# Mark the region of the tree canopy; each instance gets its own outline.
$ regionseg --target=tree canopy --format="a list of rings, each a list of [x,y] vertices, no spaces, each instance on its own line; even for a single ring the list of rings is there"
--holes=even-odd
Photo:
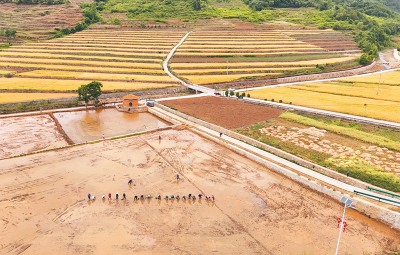
[[[78,93],[79,97],[78,100],[83,101],[85,101],[86,105],[90,100],[94,100],[96,99],[102,94],[102,90],[101,89],[103,86],[100,82],[94,81],[90,83],[85,85],[81,85],[78,89]]]

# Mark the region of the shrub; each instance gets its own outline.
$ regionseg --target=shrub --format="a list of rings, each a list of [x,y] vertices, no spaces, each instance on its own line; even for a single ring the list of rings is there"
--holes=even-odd
[[[234,96],[234,91],[230,91],[230,96]]]
[[[266,97],[264,100],[265,101],[267,101]]]
[[[236,97],[239,97],[240,96],[239,92],[236,92]]]
[[[246,96],[250,98],[250,94],[246,94],[248,95]]]
[[[282,103],[282,100],[279,100],[279,103]]]
[[[272,102],[274,102],[274,99],[271,99]]]

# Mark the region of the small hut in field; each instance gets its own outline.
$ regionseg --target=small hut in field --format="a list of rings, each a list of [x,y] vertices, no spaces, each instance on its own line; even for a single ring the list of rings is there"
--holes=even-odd
[[[131,94],[127,95],[123,97],[122,96],[123,102],[123,106],[126,107],[134,107],[139,105],[139,97],[138,97],[134,95]]]

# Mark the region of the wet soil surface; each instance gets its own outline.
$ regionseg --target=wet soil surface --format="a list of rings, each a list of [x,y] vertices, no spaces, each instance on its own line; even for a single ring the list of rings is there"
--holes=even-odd
[[[169,130],[143,135],[12,159],[1,160],[0,169],[0,253],[21,254],[115,254],[288,254],[334,254],[338,233],[336,218],[342,215],[343,207],[337,202],[308,190],[297,184],[219,145],[202,138],[187,130]],[[394,251],[399,248],[400,234],[387,227],[379,224],[349,209],[346,215],[347,229],[342,235],[339,254],[380,254],[384,251]],[[204,199],[192,201],[163,200],[149,199],[134,202],[134,195],[186,195],[190,194],[215,195],[215,202],[208,202]],[[127,200],[115,200],[116,192],[127,195]],[[102,201],[101,195],[112,193],[112,199]],[[87,193],[97,196],[95,201],[88,201]],[[180,174],[180,180],[176,180],[176,174]],[[131,178],[134,184],[127,185]]]
[[[228,129],[242,127],[262,121],[277,117],[285,111],[279,109],[246,103],[239,100],[210,96],[205,97],[182,99],[161,102],[166,106],[171,107],[179,111],[203,120],[213,124],[221,126]]]
[[[171,125],[149,113],[125,113],[117,111],[114,107],[109,109],[101,109],[85,111],[80,111],[57,113],[53,114],[57,118],[63,129],[71,140],[75,143],[82,143],[89,141],[97,140],[101,139],[103,134],[106,138],[143,131],[160,127],[165,127]]]
[[[45,149],[59,147],[68,145],[63,136],[59,131],[53,119],[48,114],[34,116],[24,117],[0,118],[0,158],[3,158],[15,155],[37,151]]]

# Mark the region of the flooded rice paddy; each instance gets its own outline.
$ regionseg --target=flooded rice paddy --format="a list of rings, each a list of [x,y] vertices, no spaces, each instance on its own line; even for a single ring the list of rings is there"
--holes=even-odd
[[[98,109],[96,110],[80,111],[70,112],[54,113],[54,116],[57,118],[63,129],[69,137],[74,143],[82,143],[88,141],[98,140],[101,139],[103,134],[106,138],[143,131],[151,129],[169,126],[170,124],[149,113],[126,113],[120,112],[115,109]]]

